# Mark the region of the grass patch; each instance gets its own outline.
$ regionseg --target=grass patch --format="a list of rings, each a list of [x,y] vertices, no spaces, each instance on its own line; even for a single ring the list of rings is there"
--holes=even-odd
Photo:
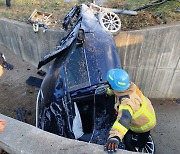
[[[171,0],[162,4],[154,6],[139,12],[137,16],[132,16],[120,15],[120,17],[122,21],[122,28],[123,30],[136,29],[140,29],[148,26],[152,26],[162,24],[166,24],[180,21],[180,13],[175,12],[176,7],[177,8],[180,8],[180,1],[178,0]],[[144,6],[153,2],[152,0],[111,0],[113,1],[109,1],[106,3],[106,7],[111,7],[123,9],[134,10]]]
[[[66,3],[62,0],[52,0],[54,1],[48,0],[21,0],[11,1],[11,8],[7,8],[5,4],[5,1],[0,0],[0,17],[5,17],[10,19],[14,19],[20,21],[27,21],[28,18],[34,10],[35,9],[37,9],[39,11],[52,13],[57,19],[62,20],[62,19],[64,16],[70,9],[72,7],[76,4],[71,2],[67,3]]]
[[[17,0],[11,1],[11,8],[7,8],[5,4],[5,0],[0,0],[0,17],[3,17],[20,21],[27,22],[28,19],[32,12],[36,9],[39,11],[51,13],[53,14],[54,19],[54,21],[55,19],[60,26],[62,22],[64,17],[67,13],[76,3],[74,2],[65,3],[64,0]],[[132,16],[120,15],[120,17],[122,21],[122,30],[136,29],[140,29],[149,26],[160,24],[172,23],[173,22],[180,21],[180,13],[175,13],[175,9],[180,7],[180,1],[178,0],[172,0],[163,4],[156,6],[150,8],[143,11],[139,12],[138,16]],[[133,10],[143,6],[147,4],[152,3],[152,0],[107,0],[106,4],[105,2],[105,7],[109,7],[116,8]],[[89,0],[79,0],[77,4],[84,3],[82,2],[86,2]]]

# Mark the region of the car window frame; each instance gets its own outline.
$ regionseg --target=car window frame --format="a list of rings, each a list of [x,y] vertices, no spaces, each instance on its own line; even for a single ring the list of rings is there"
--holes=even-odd
[[[82,88],[89,87],[90,85],[90,81],[88,69],[87,61],[85,53],[84,49],[85,50],[83,46],[81,46],[75,45],[75,46],[72,52],[71,51],[67,57],[66,62],[65,60],[64,67],[65,72],[67,87],[69,92],[77,90]],[[82,48],[82,52],[84,57],[86,68],[85,66],[87,73],[87,78],[88,78],[86,82],[80,83],[76,85],[74,85],[70,87],[68,83],[68,77],[66,69],[67,71],[67,65],[69,61],[69,60],[73,54],[73,52],[76,52],[74,51],[78,49],[76,48]]]

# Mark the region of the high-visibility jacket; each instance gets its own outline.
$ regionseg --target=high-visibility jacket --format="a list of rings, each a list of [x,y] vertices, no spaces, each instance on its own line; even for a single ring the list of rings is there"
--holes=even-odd
[[[2,76],[4,72],[3,68],[0,64],[0,76]]]
[[[152,129],[156,124],[156,118],[154,110],[152,105],[149,99],[143,95],[141,91],[139,89],[135,84],[131,82],[131,84],[128,90],[122,92],[112,91],[114,90],[110,91],[115,95],[115,110],[118,111],[118,115],[116,120],[111,128],[109,138],[116,136],[117,136],[121,139],[123,139],[125,134],[127,133],[128,129],[132,130],[134,132],[139,133],[143,133],[148,131]]]

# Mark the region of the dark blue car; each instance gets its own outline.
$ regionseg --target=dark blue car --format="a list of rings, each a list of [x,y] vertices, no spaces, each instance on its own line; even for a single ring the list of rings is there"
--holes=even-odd
[[[91,3],[87,3],[79,6],[75,6],[66,16],[64,20],[63,27],[69,32],[67,36],[60,41],[57,46],[57,50],[52,52],[44,57],[39,63],[38,69],[39,68],[51,61],[54,60],[54,61],[42,83],[41,87],[38,94],[36,106],[36,126],[46,131],[65,137],[98,144],[104,144],[109,135],[109,131],[117,116],[114,109],[114,96],[110,96],[106,95],[106,90],[108,86],[106,76],[108,70],[115,68],[121,68],[120,58],[112,35],[117,34],[119,31],[121,26],[119,17],[114,12],[108,12],[100,7]],[[148,141],[148,142],[141,152],[154,153],[154,143],[150,135]],[[133,136],[132,140],[136,142],[136,136]],[[135,151],[139,151],[137,147],[135,147]],[[134,14],[134,12],[129,12]]]
[[[46,76],[44,79],[38,94],[36,110],[36,126],[46,131],[62,136],[73,139],[75,136],[72,127],[75,116],[76,115],[74,103],[75,102],[81,116],[83,131],[85,135],[88,134],[86,140],[94,143],[103,144],[108,134],[108,132],[115,118],[114,109],[114,97],[106,96],[105,91],[107,86],[106,75],[109,69],[117,68],[121,68],[119,56],[113,37],[107,29],[103,28],[96,13],[89,5],[82,4],[82,5],[74,7],[65,18],[63,26],[69,31],[68,35],[59,42],[56,50],[45,56],[39,64],[39,68],[54,59],[55,59]]]

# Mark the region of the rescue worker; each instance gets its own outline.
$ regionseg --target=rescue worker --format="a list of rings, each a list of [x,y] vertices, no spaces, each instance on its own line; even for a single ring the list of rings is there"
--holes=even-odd
[[[107,76],[107,80],[109,84],[110,88],[107,89],[107,94],[110,95],[114,94],[115,96],[115,104],[114,109],[119,112],[118,113],[117,118],[112,127],[109,134],[107,141],[104,146],[105,150],[106,151],[110,152],[114,152],[119,148],[134,151],[134,147],[138,147],[142,149],[145,145],[147,142],[150,131],[156,124],[156,118],[154,110],[152,105],[149,99],[143,95],[143,94],[136,85],[132,82],[130,82],[130,78],[128,74],[125,70],[121,69],[112,69],[108,71]],[[134,142],[132,139],[132,136],[137,136],[136,140],[138,141]]]
[[[10,64],[6,62],[5,57],[1,52],[0,55],[0,78],[2,76],[4,72],[4,68],[5,68],[9,70],[13,69],[13,65]],[[6,125],[6,121],[2,119],[0,119],[0,132],[1,132],[5,129]]]
[[[3,55],[0,51],[0,76],[2,76],[4,72],[4,68],[6,68],[8,70],[12,70],[13,69],[13,65],[10,64],[6,62],[6,60],[4,54]]]
[[[0,120],[0,134],[3,130],[4,132],[4,130],[6,126],[6,121],[1,119]],[[0,148],[0,154],[3,154],[4,152],[5,151]]]
[[[4,131],[4,130],[6,126],[6,121],[2,119],[0,119],[0,132]]]
[[[11,6],[11,0],[6,0],[6,6],[10,8]]]

